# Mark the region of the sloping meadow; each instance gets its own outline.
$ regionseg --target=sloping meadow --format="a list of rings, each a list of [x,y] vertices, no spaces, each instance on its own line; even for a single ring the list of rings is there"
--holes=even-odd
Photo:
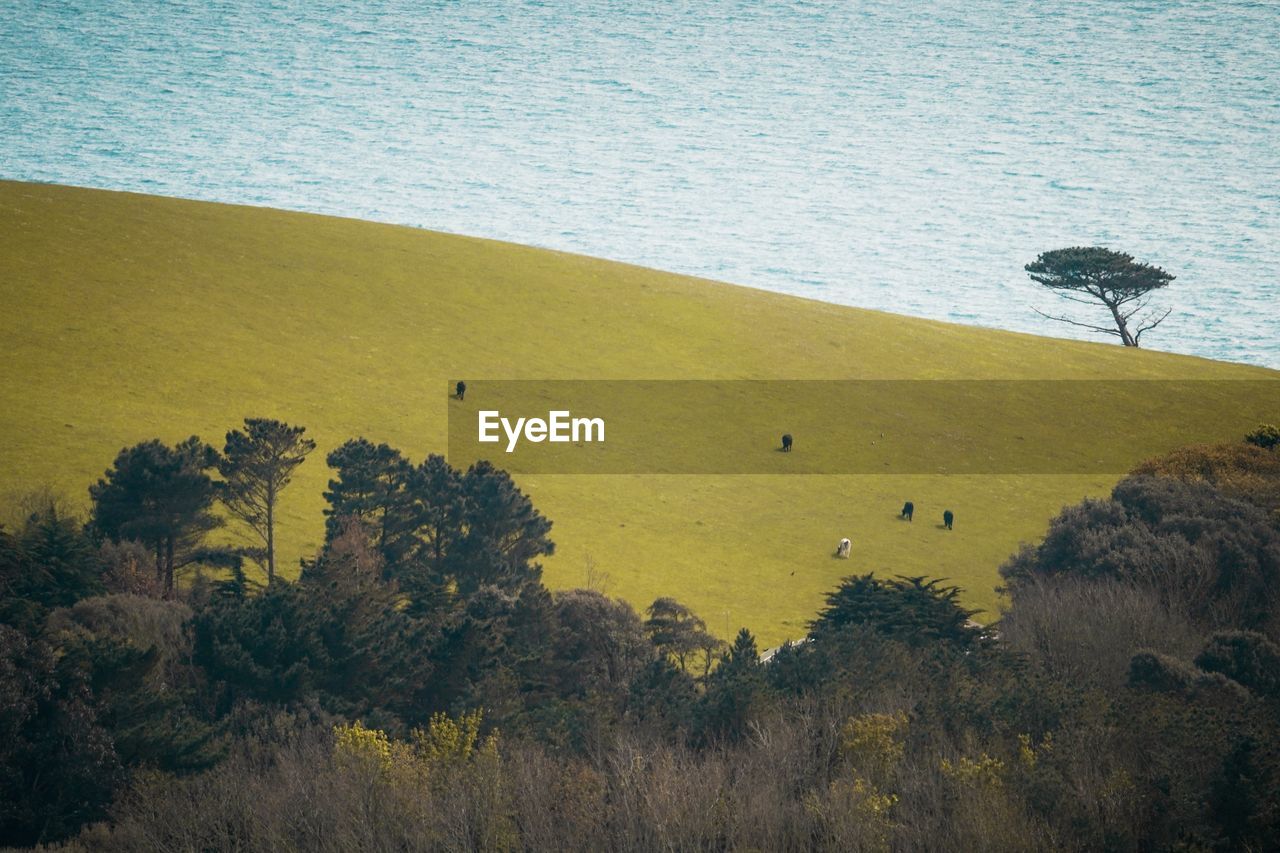
[[[825,304],[599,260],[472,238],[328,217],[53,186],[0,183],[0,346],[8,376],[0,389],[0,481],[10,497],[47,485],[80,503],[120,448],[155,436],[172,443],[195,433],[216,446],[244,417],[270,417],[304,425],[319,444],[281,500],[279,553],[286,574],[322,543],[326,453],[354,435],[394,445],[416,460],[440,452],[456,465],[484,456],[509,469],[554,525],[546,578],[553,587],[598,585],[641,608],[662,594],[690,604],[719,635],[750,625],[765,646],[800,634],[838,578],[856,572],[943,576],[966,589],[966,603],[995,615],[997,567],[1023,541],[1036,540],[1059,507],[1109,490],[1120,474],[1145,458],[1192,441],[1234,441],[1276,409],[1275,372],[1179,356],[965,327]],[[545,420],[554,410],[604,420],[603,440],[479,444],[480,411]],[[832,557],[842,536],[854,542],[849,561]],[[898,518],[907,499],[916,505],[914,522]],[[464,401],[450,396],[458,379],[468,382]],[[953,530],[940,529],[944,509],[955,514]],[[793,435],[793,451],[781,452],[782,434]]]

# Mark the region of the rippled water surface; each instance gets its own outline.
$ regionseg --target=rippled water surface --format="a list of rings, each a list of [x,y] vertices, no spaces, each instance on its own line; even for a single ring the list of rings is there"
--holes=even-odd
[[[608,257],[842,303],[983,325],[1062,335],[1078,333],[1032,312],[1059,308],[1021,272],[1039,250],[1098,243],[1126,250],[1179,276],[1165,293],[1176,313],[1147,339],[1148,346],[1280,367],[1280,3],[1085,0],[1081,2],[771,2],[767,0],[482,2],[181,0],[177,2],[6,0],[0,7],[0,176],[307,210],[493,237]]]

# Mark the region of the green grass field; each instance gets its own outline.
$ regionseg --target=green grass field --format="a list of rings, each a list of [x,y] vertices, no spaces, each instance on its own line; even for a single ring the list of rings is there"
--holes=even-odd
[[[398,446],[415,460],[446,448],[446,380],[464,376],[477,394],[485,379],[764,379],[944,378],[1267,379],[1275,372],[1174,355],[980,329],[847,308],[584,257],[414,229],[295,213],[63,187],[0,182],[0,348],[6,377],[0,389],[0,489],[14,496],[46,485],[79,502],[122,446],[155,436],[171,442],[194,433],[220,447],[223,434],[247,416],[274,417],[307,426],[320,445],[284,497],[279,527],[283,563],[314,553],[322,536],[324,453],[357,434]],[[827,591],[845,574],[867,571],[945,576],[966,589],[968,603],[995,615],[997,567],[1021,542],[1037,539],[1060,506],[1110,489],[1110,476],[899,475],[827,476],[549,475],[519,477],[538,507],[555,522],[556,555],[545,564],[551,587],[584,586],[589,562],[610,592],[642,608],[657,595],[674,595],[694,607],[718,634],[749,626],[766,646],[801,634]],[[1214,430],[1233,440],[1254,424],[1252,415],[1224,411]],[[1152,454],[1176,443],[1179,425],[1154,414]],[[835,541],[846,534],[855,541],[853,560],[831,559]],[[919,507],[914,525],[895,520],[907,496]],[[945,429],[945,412],[922,410],[912,418]],[[954,532],[936,529],[944,505],[958,512]]]

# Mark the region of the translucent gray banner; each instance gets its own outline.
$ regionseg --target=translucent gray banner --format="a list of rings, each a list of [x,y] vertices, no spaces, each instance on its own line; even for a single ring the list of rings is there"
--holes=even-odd
[[[469,379],[463,400],[449,387],[449,461],[462,467],[482,458],[517,474],[1121,474],[1144,459],[1184,444],[1238,440],[1258,423],[1280,421],[1280,381],[782,380],[530,380],[488,381]],[[783,448],[783,435],[791,436],[790,449]]]

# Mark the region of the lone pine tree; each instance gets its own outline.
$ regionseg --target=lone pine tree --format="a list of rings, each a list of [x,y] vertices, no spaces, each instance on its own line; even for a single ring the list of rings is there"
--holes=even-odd
[[[1168,285],[1175,277],[1159,267],[1135,262],[1132,256],[1100,247],[1071,247],[1042,253],[1025,268],[1032,280],[1054,292],[1063,299],[1088,305],[1103,304],[1111,314],[1112,327],[1102,326],[1036,311],[1046,318],[1118,337],[1125,346],[1138,347],[1142,334],[1156,327],[1171,313],[1171,309],[1143,314],[1153,292]]]

